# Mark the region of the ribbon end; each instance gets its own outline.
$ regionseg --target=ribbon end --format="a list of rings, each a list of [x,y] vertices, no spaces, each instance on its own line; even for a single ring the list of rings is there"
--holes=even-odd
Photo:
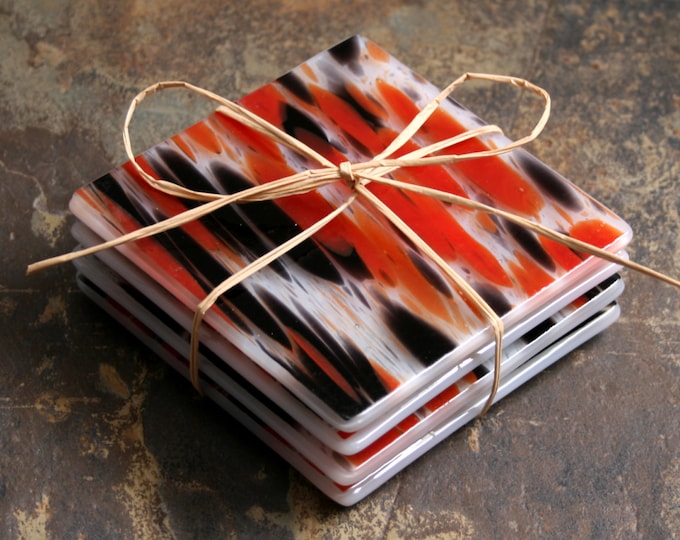
[[[28,276],[33,274],[45,268],[56,265],[58,263],[52,259],[48,259],[41,261],[32,263],[27,266],[25,275]]]

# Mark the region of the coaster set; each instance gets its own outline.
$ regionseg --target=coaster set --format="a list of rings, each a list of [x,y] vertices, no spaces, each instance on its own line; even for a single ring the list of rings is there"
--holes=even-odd
[[[201,326],[199,367],[202,391],[230,413],[332,499],[345,506],[358,502],[434,445],[475,417],[484,407],[492,387],[495,343],[493,334],[476,308],[414,244],[360,197],[348,210],[299,246],[225,293],[206,315]],[[578,253],[496,216],[388,187],[370,184],[369,188],[461,275],[502,319],[505,327],[500,382],[496,401],[613,323],[620,313],[615,299],[624,291],[617,265]],[[225,207],[179,228],[77,260],[78,284],[87,295],[179,372],[188,377],[191,322],[197,303],[228,276],[303,230],[346,200],[350,187],[341,181],[301,195]],[[367,161],[380,152],[439,90],[367,39],[356,36],[320,54],[238,102],[335,163]],[[623,255],[632,233],[625,222],[526,151],[518,149],[502,155],[443,165],[397,169],[390,174],[396,179],[452,192],[522,216],[578,239]],[[143,153],[138,162],[155,176],[196,190],[229,193],[319,166],[226,117],[218,108],[212,115]],[[70,207],[78,221],[72,233],[81,246],[91,246],[174,216],[198,204],[151,189],[128,163],[75,192]],[[483,121],[452,99],[446,99],[404,149],[409,151],[483,125]],[[456,145],[455,153],[505,146],[509,140],[494,132]]]

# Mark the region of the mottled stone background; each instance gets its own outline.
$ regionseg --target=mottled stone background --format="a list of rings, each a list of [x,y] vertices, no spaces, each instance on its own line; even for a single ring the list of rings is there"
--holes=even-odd
[[[531,150],[626,217],[638,234],[630,252],[637,260],[680,276],[679,212],[680,142],[680,6],[677,1],[401,1],[184,1],[0,0],[0,350],[0,538],[355,538],[676,538],[680,536],[680,313],[680,293],[629,272],[621,322],[440,445],[363,502],[348,510],[329,502],[281,460],[187,385],[94,307],[74,288],[74,270],[68,265],[24,278],[26,263],[72,249],[67,205],[71,192],[123,160],[119,129],[128,102],[141,87],[161,79],[180,77],[235,99],[354,32],[368,35],[440,86],[467,70],[509,73],[529,78],[551,90],[555,110],[546,132]],[[178,93],[150,102],[136,125],[137,148],[156,141],[209,110],[197,99]],[[531,124],[535,103],[493,87],[467,88],[462,99],[475,110],[518,133]]]

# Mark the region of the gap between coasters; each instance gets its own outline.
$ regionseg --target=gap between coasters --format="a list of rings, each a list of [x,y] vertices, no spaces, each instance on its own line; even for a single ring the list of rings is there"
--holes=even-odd
[[[551,102],[548,92],[526,80],[516,77],[481,73],[465,73],[450,84],[425,106],[383,151],[368,161],[356,163],[347,161],[336,165],[303,143],[241,106],[214,93],[183,81],[162,81],[147,87],[132,100],[123,125],[123,143],[130,162],[139,174],[151,187],[169,195],[199,201],[204,203],[165,220],[92,247],[44,260],[27,266],[27,274],[58,264],[160,233],[196,220],[230,204],[269,200],[302,194],[337,181],[345,182],[351,189],[351,194],[334,210],[308,228],[236,272],[213,289],[195,308],[191,332],[190,373],[192,384],[200,392],[198,349],[203,318],[220,296],[312,236],[346,210],[360,197],[369,202],[381,213],[427,257],[432,261],[461,294],[467,298],[493,331],[495,343],[493,381],[488,397],[479,415],[484,415],[494,401],[500,382],[504,326],[500,317],[468,282],[452,269],[440,255],[379,198],[366,188],[371,182],[380,183],[500,217],[574,250],[618,264],[679,288],[680,281],[642,265],[556,231],[523,217],[448,192],[397,181],[389,177],[390,173],[401,168],[442,165],[503,154],[536,140],[549,119]],[[133,153],[130,138],[130,124],[137,108],[143,100],[155,93],[168,88],[182,88],[205,97],[219,104],[218,111],[245,126],[319,164],[320,168],[310,169],[228,195],[191,190],[168,181],[156,178],[144,171]],[[397,157],[391,157],[410,140],[439,106],[457,88],[470,80],[480,80],[509,85],[531,92],[544,100],[543,113],[529,134],[504,146],[481,151],[457,154],[438,154],[454,145],[483,135],[503,133],[499,126],[485,125]]]

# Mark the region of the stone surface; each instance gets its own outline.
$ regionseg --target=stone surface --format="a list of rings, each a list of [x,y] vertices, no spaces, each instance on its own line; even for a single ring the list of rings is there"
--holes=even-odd
[[[141,87],[165,78],[183,78],[234,99],[354,32],[369,36],[440,86],[467,70],[512,73],[544,85],[554,96],[554,112],[547,131],[531,150],[624,216],[637,232],[630,252],[639,261],[680,276],[680,190],[680,5],[675,1],[608,2],[546,1],[409,2],[257,0],[250,2],[118,1],[0,0],[0,252],[0,538],[476,538],[513,537],[674,538],[680,536],[680,292],[628,272],[621,321],[427,454],[369,498],[350,509],[336,507],[227,416],[206,401],[94,307],[74,288],[72,267],[66,265],[25,278],[25,264],[73,248],[67,204],[72,191],[123,160],[120,128],[127,103]],[[193,97],[177,93],[149,104],[135,129],[139,149],[199,117],[210,108]],[[463,99],[472,108],[518,133],[529,126],[535,112],[532,101],[482,86],[465,92]]]

